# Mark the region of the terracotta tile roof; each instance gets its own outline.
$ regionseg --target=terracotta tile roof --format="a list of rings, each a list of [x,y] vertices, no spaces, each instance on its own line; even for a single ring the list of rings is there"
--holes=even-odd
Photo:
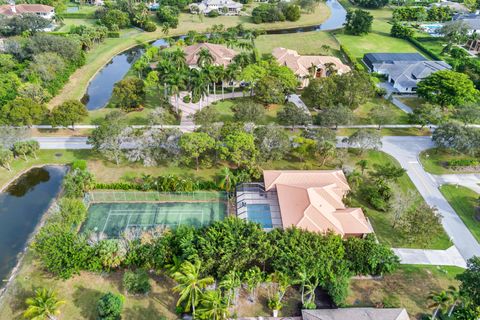
[[[302,77],[306,77],[310,74],[309,70],[312,66],[324,66],[329,63],[332,63],[339,74],[347,73],[351,70],[349,66],[342,63],[340,59],[332,56],[303,56],[299,55],[297,51],[280,47],[273,49],[272,54],[277,60],[280,64],[288,67],[297,75]]]
[[[19,4],[14,6],[16,12],[15,13],[12,9],[13,5],[1,5],[0,8],[0,14],[3,15],[10,16],[22,14],[27,13],[49,13],[53,11],[54,7],[41,4]]]
[[[311,231],[324,233],[330,230],[342,236],[359,235],[373,232],[361,208],[347,208],[343,202],[343,198],[350,189],[345,176],[341,170],[314,170],[310,171],[294,170],[266,170],[264,173],[265,191],[273,189],[277,191],[283,227],[297,226]]]
[[[199,57],[199,53],[202,48],[206,49],[210,52],[214,59],[213,65],[221,65],[226,66],[230,64],[232,60],[237,54],[237,52],[222,45],[207,43],[198,43],[193,45],[185,47],[184,50],[186,57],[186,61],[188,65],[192,66],[196,65]]]

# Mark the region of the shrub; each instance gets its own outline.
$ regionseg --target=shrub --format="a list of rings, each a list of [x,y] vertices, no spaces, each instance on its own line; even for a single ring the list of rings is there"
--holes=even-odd
[[[157,27],[155,23],[151,21],[148,21],[144,24],[143,29],[144,31],[148,32],[152,32],[156,31]]]
[[[359,71],[365,71],[366,68],[365,67],[363,64],[359,63],[355,57],[345,46],[341,45],[340,46],[340,50],[346,57],[348,61],[352,64],[353,64],[354,68]]]
[[[189,103],[191,102],[191,98],[190,95],[185,95],[187,96],[184,96],[182,100],[183,100],[184,103]]]
[[[479,166],[480,164],[480,160],[474,159],[455,159],[447,162],[447,166],[450,167],[462,167],[475,166]]]
[[[62,198],[59,204],[60,209],[59,213],[63,224],[69,228],[72,227],[79,226],[86,218],[87,214],[87,210],[82,200],[73,198]]]
[[[86,160],[75,160],[71,165],[71,169],[74,170],[78,169],[81,170],[86,170],[87,168],[87,164]]]
[[[118,32],[108,32],[107,35],[108,38],[120,38],[120,33]]]
[[[362,195],[374,209],[385,211],[388,209],[389,201],[393,194],[393,192],[390,187],[384,180],[378,180],[370,184],[363,184],[360,190]]]
[[[99,320],[117,320],[121,319],[121,313],[123,306],[124,300],[124,296],[115,294],[108,292],[99,299],[97,303],[97,307],[96,307]]]
[[[390,35],[391,34],[392,37],[406,39],[413,36],[414,32],[410,27],[402,25],[398,23],[394,23],[391,29]]]
[[[217,11],[219,10],[213,10],[209,12],[207,16],[213,18],[217,17],[221,14]]]
[[[146,271],[141,269],[138,269],[134,271],[126,271],[123,277],[123,285],[125,289],[128,293],[135,294],[147,294],[151,290],[151,286],[149,281],[149,277]]]

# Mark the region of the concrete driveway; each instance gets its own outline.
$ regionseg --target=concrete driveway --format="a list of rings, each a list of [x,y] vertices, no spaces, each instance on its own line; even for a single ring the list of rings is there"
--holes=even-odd
[[[401,166],[407,170],[407,173],[429,206],[436,207],[443,216],[442,223],[445,230],[460,253],[462,257],[466,260],[474,256],[480,256],[480,246],[463,222],[443,196],[438,189],[437,183],[435,178],[424,170],[418,159],[419,153],[424,150],[433,147],[433,143],[429,137],[414,137],[410,136],[400,137],[395,137],[391,136],[382,138],[383,145],[382,150],[396,158],[400,162]]]
[[[460,185],[471,189],[476,192],[480,194],[480,174],[472,173],[474,174],[455,174],[435,175],[434,177],[438,184],[439,185],[447,184]]]

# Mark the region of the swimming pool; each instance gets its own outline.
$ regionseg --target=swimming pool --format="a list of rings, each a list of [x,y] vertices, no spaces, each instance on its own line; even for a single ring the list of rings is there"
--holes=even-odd
[[[248,204],[247,207],[247,214],[248,220],[254,222],[259,223],[262,227],[267,229],[269,228],[273,228],[273,225],[271,215],[270,206],[267,204]]]

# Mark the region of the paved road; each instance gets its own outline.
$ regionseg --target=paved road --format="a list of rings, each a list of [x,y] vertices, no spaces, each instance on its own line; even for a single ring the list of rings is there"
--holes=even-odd
[[[418,157],[419,153],[423,150],[433,147],[433,143],[429,137],[416,137],[407,136],[403,137],[384,137],[382,150],[396,158],[400,162],[401,166],[407,170],[407,173],[417,188],[422,196],[429,205],[436,207],[443,216],[442,221],[443,227],[464,259],[468,259],[474,256],[480,256],[480,246],[463,222],[445,199],[438,189],[437,183],[434,177],[426,172],[419,162]]]
[[[31,137],[38,141],[41,149],[91,149],[92,147],[87,144],[87,137]]]

